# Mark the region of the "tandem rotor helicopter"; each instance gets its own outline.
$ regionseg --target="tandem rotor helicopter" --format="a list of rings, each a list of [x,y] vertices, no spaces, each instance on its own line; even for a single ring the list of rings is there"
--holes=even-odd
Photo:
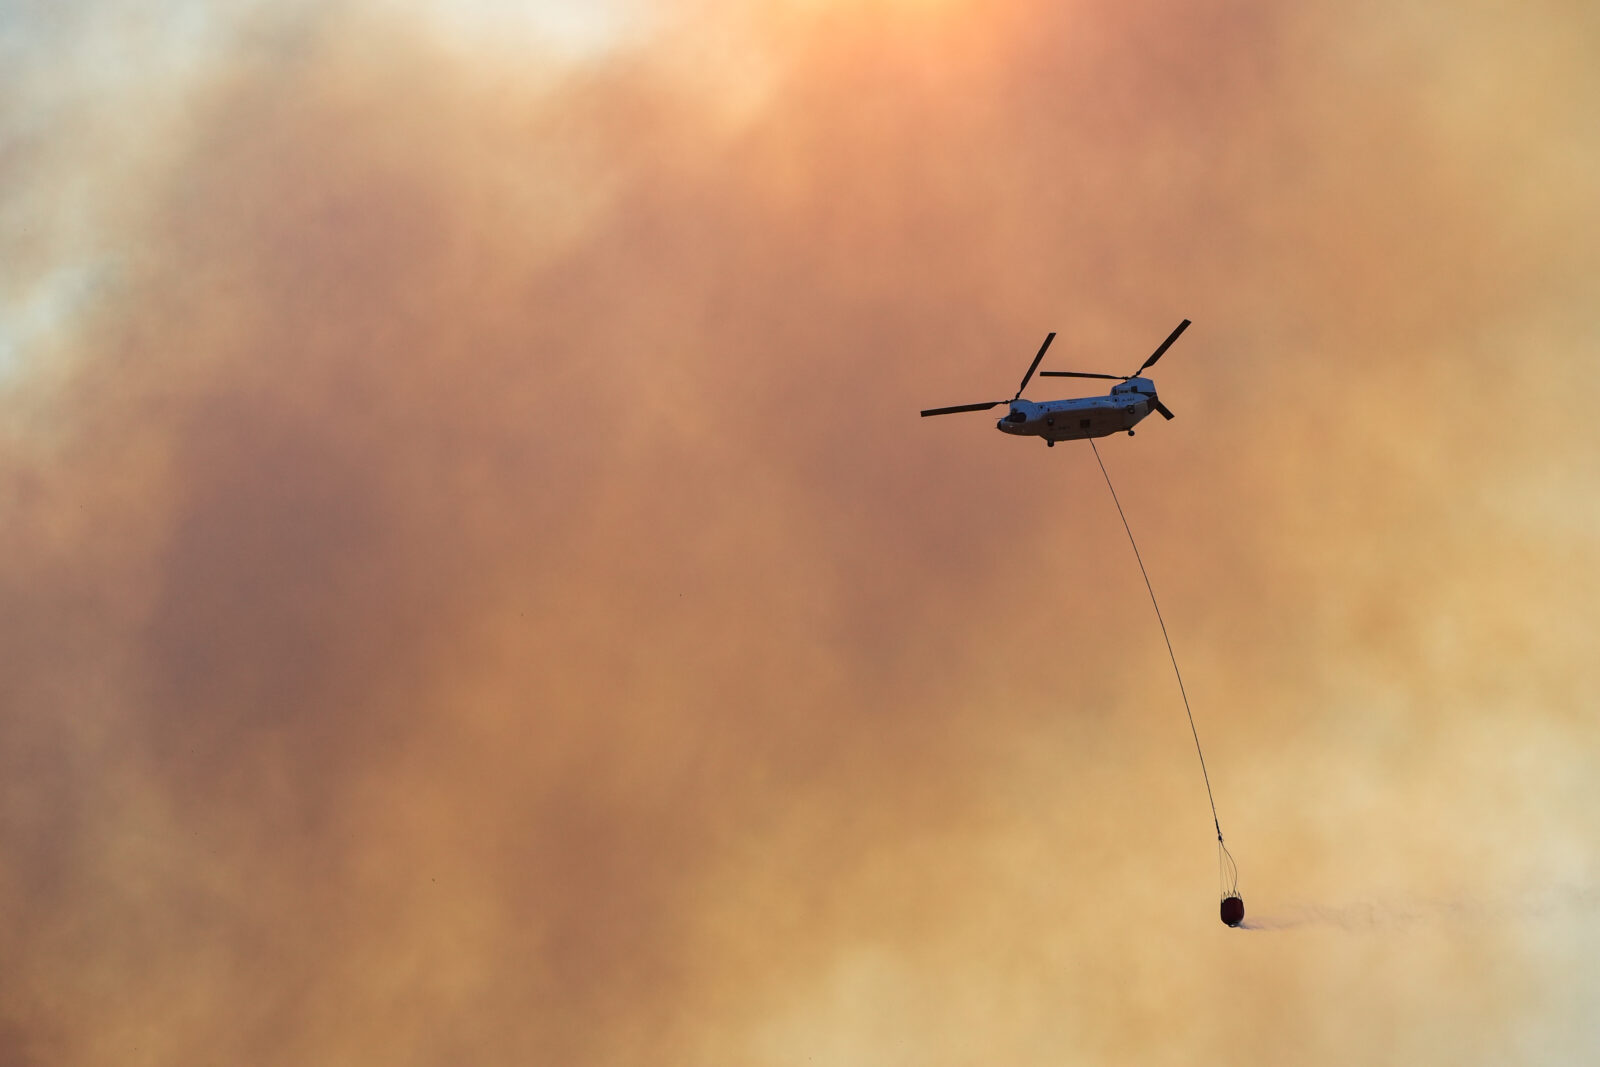
[[[1057,441],[1100,437],[1124,431],[1133,436],[1135,425],[1154,410],[1169,421],[1175,416],[1159,399],[1153,381],[1140,375],[1158,361],[1191,323],[1185,318],[1131,376],[1069,371],[1042,371],[1039,376],[1109,379],[1119,381],[1107,395],[1038,402],[1021,399],[1021,395],[1032,378],[1056,334],[1049,332],[1012,399],[921,410],[921,417],[962,412],[987,410],[1009,403],[1009,412],[997,421],[996,428],[1011,435],[1042,437],[1052,448]]]
[[[1088,439],[1134,552],[1161,629],[1200,762],[1217,841],[1219,881],[1221,885],[1220,920],[1229,927],[1241,927],[1245,916],[1244,902],[1239,893],[1237,867],[1225,843],[1197,730],[1167,629],[1128,521],[1093,439],[1124,431],[1133,436],[1135,425],[1153,411],[1170,421],[1175,415],[1159,400],[1154,383],[1142,373],[1157,362],[1192,323],[1185,318],[1131,375],[1046,370],[1041,376],[1107,379],[1119,382],[1107,395],[1038,402],[1021,399],[1056,334],[1048,333],[1012,399],[921,410],[921,417],[973,411],[985,411],[1006,404],[1009,412],[998,420],[995,428],[1010,435],[1041,437],[1052,448],[1058,441]]]

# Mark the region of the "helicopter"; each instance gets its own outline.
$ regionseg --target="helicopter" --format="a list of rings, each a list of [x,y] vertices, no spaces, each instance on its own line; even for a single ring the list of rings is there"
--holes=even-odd
[[[1008,403],[1010,411],[996,422],[996,428],[1010,435],[1042,437],[1051,448],[1057,441],[1094,438],[1125,431],[1132,437],[1135,425],[1153,411],[1170,420],[1176,416],[1159,400],[1153,381],[1141,374],[1157,362],[1191,323],[1185,318],[1131,376],[1069,371],[1042,371],[1039,376],[1109,379],[1119,381],[1107,395],[1038,402],[1020,399],[1056,334],[1049,333],[1025,375],[1015,396],[1009,401],[996,401],[921,410],[921,417],[990,409]]]

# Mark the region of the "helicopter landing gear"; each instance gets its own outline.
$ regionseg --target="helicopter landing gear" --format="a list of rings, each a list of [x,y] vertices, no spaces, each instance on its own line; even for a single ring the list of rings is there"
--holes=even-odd
[[[1047,447],[1054,447],[1056,441],[1048,439],[1046,441]]]
[[[1128,436],[1132,437],[1136,434],[1132,428],[1127,431]]]

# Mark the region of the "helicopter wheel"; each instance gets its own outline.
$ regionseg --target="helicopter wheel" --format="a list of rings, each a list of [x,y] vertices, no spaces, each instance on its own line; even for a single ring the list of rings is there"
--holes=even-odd
[[[1130,437],[1134,436],[1135,434],[1134,430],[1130,429],[1127,432]]]
[[[1047,447],[1054,447],[1056,441],[1049,439],[1046,440]]]

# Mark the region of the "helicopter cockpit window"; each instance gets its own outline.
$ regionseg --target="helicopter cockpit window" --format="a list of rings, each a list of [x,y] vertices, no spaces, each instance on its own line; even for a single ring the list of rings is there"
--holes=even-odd
[[[1026,421],[1026,416],[1024,412],[1020,410],[1012,410],[1005,418],[1006,420],[1014,423],[1021,423]]]

